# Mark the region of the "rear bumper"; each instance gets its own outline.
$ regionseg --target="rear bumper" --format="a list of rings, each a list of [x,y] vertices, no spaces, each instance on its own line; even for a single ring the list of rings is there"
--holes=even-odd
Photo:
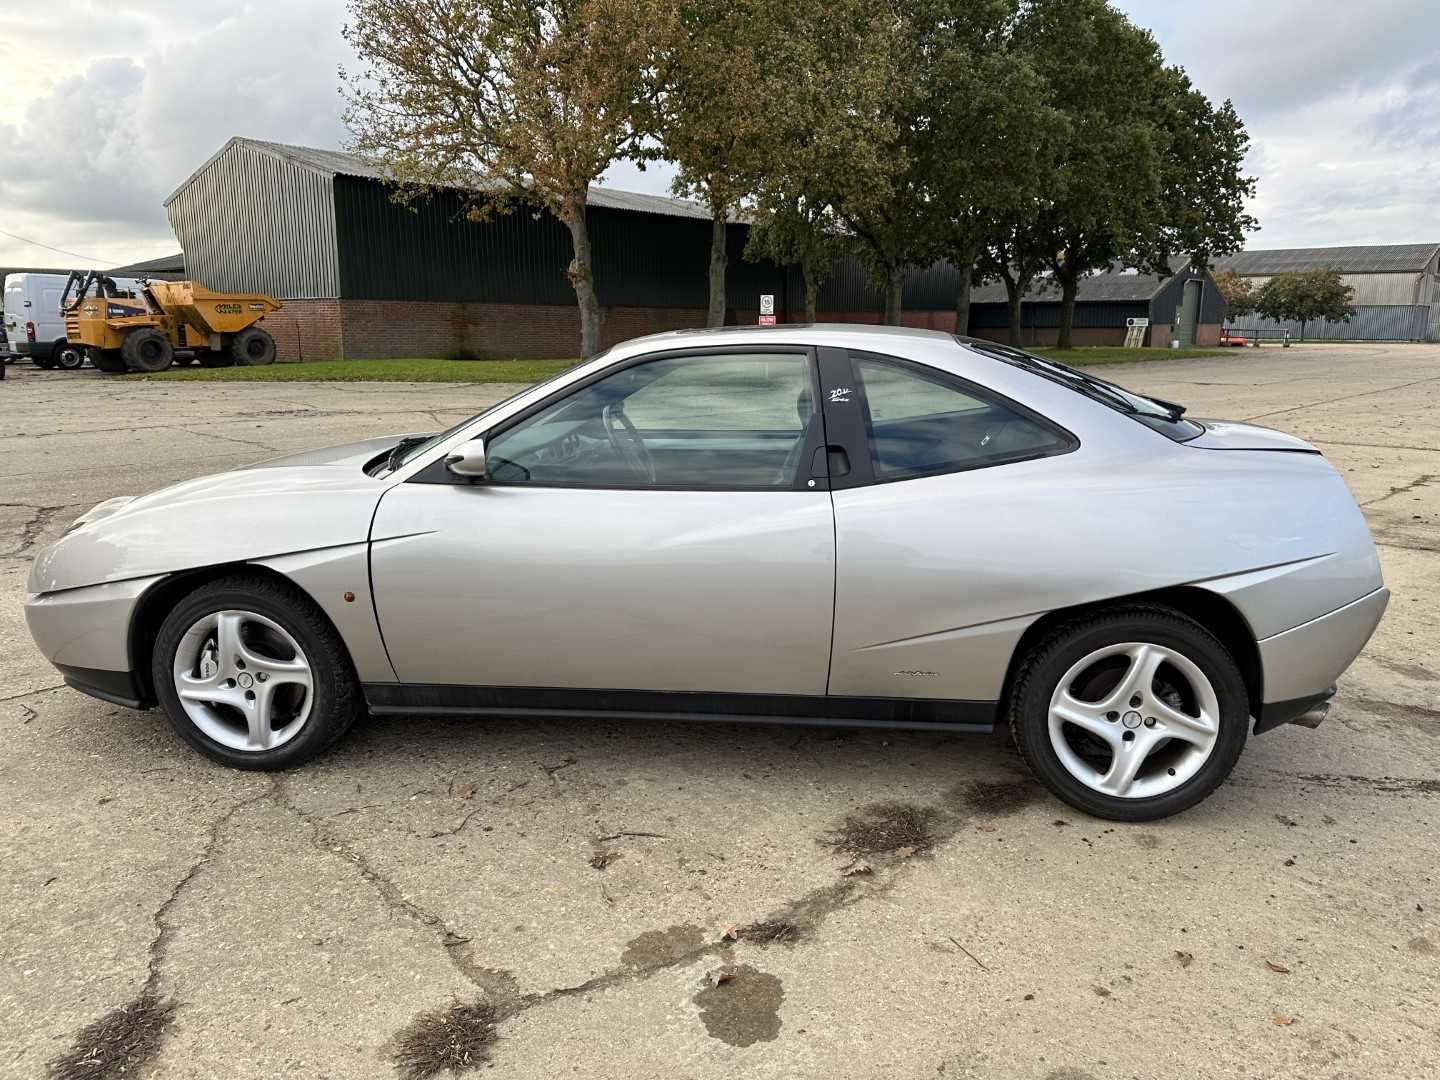
[[[1255,719],[1254,734],[1259,734],[1289,723],[1298,722],[1307,727],[1318,727],[1330,700],[1338,689],[1333,685],[1321,693],[1294,700],[1265,703]]]
[[[1264,699],[1260,730],[1270,727],[1267,714],[1273,709],[1278,713],[1290,706],[1305,702],[1317,704],[1328,696],[1328,692],[1370,639],[1388,604],[1389,590],[1382,586],[1369,594],[1324,615],[1258,642],[1264,680]],[[1294,715],[1303,714],[1310,705],[1296,709]]]

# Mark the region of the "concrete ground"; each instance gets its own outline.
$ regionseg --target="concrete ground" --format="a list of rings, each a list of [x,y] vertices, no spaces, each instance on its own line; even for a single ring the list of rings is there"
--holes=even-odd
[[[12,368],[0,391],[0,1076],[39,1077],[89,1023],[149,990],[180,1005],[142,1077],[391,1076],[398,1035],[420,1012],[485,999],[502,1017],[489,1056],[496,1075],[520,1077],[967,1077],[1069,1080],[1148,1077],[1416,1078],[1440,1073],[1440,347],[1315,347],[1103,368],[1103,374],[1215,416],[1255,419],[1314,439],[1344,474],[1374,529],[1394,598],[1319,732],[1288,727],[1252,740],[1231,781],[1202,806],[1169,821],[1125,828],[1086,818],[1039,791],[1001,738],[563,720],[369,720],[314,766],[277,777],[226,771],[180,745],[162,715],[111,707],[63,688],[24,630],[20,596],[32,555],[89,504],[294,449],[449,424],[514,387],[371,384],[158,384]],[[912,830],[899,852],[858,860],[825,843],[887,801],[892,824]]]

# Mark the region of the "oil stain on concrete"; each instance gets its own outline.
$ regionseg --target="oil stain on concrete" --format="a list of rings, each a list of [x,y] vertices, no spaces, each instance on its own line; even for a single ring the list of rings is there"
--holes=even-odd
[[[622,965],[636,969],[647,970],[668,965],[681,959],[704,946],[704,934],[700,927],[692,925],[677,925],[664,930],[655,930],[641,933],[629,942],[621,957]]]
[[[725,966],[713,975],[711,983],[694,996],[693,1001],[701,1009],[700,1016],[709,1035],[730,1045],[742,1047],[778,1038],[781,1026],[779,1011],[784,995],[781,979],[747,964]]]

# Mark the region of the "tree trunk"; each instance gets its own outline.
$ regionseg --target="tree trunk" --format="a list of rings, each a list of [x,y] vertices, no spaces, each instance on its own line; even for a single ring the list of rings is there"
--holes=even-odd
[[[893,267],[889,271],[884,300],[883,321],[885,325],[897,326],[901,325],[903,285],[904,275],[903,268]]]
[[[801,266],[804,289],[804,321],[812,324],[818,321],[818,285],[813,268],[808,263]]]
[[[970,315],[972,284],[975,263],[978,256],[977,248],[972,247],[957,252],[954,261],[959,277],[956,291],[955,306],[956,323],[955,333],[963,336],[968,335]]]
[[[573,252],[572,261],[567,270],[567,275],[576,293],[581,325],[581,354],[583,360],[596,355],[602,350],[603,314],[594,286],[593,269],[586,216],[586,205],[583,198],[565,206],[561,216],[571,235]]]
[[[727,246],[727,224],[724,207],[712,208],[712,232],[709,273],[709,298],[707,318],[707,327],[720,327],[725,324],[726,308],[726,274],[728,257]]]
[[[1078,277],[1072,273],[1061,276],[1062,292],[1062,302],[1057,343],[1059,349],[1073,349],[1073,324],[1075,304],[1078,291]]]
[[[1009,344],[1015,347],[1023,347],[1022,330],[1022,293],[1018,283],[1007,276],[1003,278],[1006,289],[1009,313]]]
[[[964,336],[968,335],[970,314],[972,285],[970,271],[962,266],[960,272],[960,279],[957,286],[955,304],[955,333]]]

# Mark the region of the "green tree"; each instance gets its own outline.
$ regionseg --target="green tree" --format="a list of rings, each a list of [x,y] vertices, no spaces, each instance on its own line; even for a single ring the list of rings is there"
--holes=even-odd
[[[1009,223],[1032,212],[1052,185],[1057,133],[1064,119],[1050,103],[1048,85],[1027,59],[1014,48],[1011,38],[1018,7],[1010,1],[966,7],[971,18],[955,25],[933,61],[931,132],[924,144],[924,165],[940,207],[940,237],[944,254],[956,268],[958,279],[955,307],[957,332],[967,332],[971,291],[986,244]]]
[[[779,88],[767,67],[767,47],[776,32],[772,16],[779,12],[774,0],[676,0],[672,12],[672,29],[661,49],[662,90],[650,120],[656,155],[679,166],[673,188],[676,195],[696,197],[708,207],[712,224],[707,325],[723,326],[726,312],[727,226],[732,215],[753,190],[775,149],[770,127],[773,122],[769,93]]]
[[[1048,257],[1043,238],[1034,219],[1028,215],[1018,215],[993,233],[978,261],[976,275],[983,280],[999,279],[1006,289],[1008,305],[1008,338],[1011,345],[1018,347],[1023,346],[1023,302],[1036,280],[1046,268]]]
[[[1342,281],[1341,272],[1338,268],[1318,268],[1310,271],[1282,273],[1271,278],[1258,290],[1254,309],[1263,317],[1276,321],[1297,321],[1301,323],[1300,340],[1304,341],[1307,322],[1319,319],[1335,322],[1347,322],[1354,316],[1353,288]]]
[[[1239,317],[1252,313],[1256,306],[1256,291],[1249,280],[1232,271],[1225,271],[1214,275],[1214,282],[1227,303],[1227,314],[1231,317]]]
[[[1051,102],[1066,118],[1059,137],[1058,168],[1036,214],[1037,253],[1061,290],[1060,348],[1071,348],[1074,304],[1081,278],[1125,258],[1134,250],[1136,237],[1155,232],[1161,220],[1164,141],[1153,98],[1163,71],[1159,49],[1149,33],[1136,27],[1103,0],[1035,0],[1025,10],[1016,29],[1017,46],[1049,81]]]
[[[763,53],[768,84],[761,97],[768,105],[765,165],[757,174],[750,211],[751,223],[746,257],[799,266],[804,279],[807,321],[815,320],[818,290],[841,252],[853,250],[855,240],[838,213],[838,206],[878,201],[889,188],[892,164],[887,157],[895,140],[895,120],[888,101],[900,75],[896,22],[884,7],[868,0],[832,0],[822,5],[783,5],[772,12]]]
[[[837,217],[853,244],[853,253],[882,293],[882,322],[893,326],[901,323],[903,284],[907,271],[929,266],[944,253],[940,230],[942,214],[929,171],[928,141],[932,133],[933,62],[936,51],[947,32],[944,21],[954,7],[963,13],[964,0],[918,0],[889,9],[879,4],[884,17],[875,30],[883,33],[888,87],[882,97],[867,99],[876,135],[874,170],[861,181],[845,180],[832,202]]]
[[[847,242],[829,205],[811,202],[800,196],[794,196],[788,204],[768,201],[764,212],[756,214],[747,239],[746,257],[756,261],[767,259],[782,265],[798,266],[801,272],[804,294],[803,321],[812,323],[818,321],[818,289],[828,277],[835,262],[847,249]]]
[[[660,0],[349,0],[346,39],[360,59],[362,69],[346,79],[346,118],[356,151],[388,167],[401,198],[415,198],[442,186],[467,191],[473,217],[486,217],[521,200],[545,209],[567,226],[574,256],[567,272],[579,306],[582,354],[592,356],[602,348],[602,312],[596,292],[586,212],[589,189],[614,161],[633,152],[642,133],[634,118],[656,94],[652,32],[668,23]]]
[[[1244,174],[1244,161],[1251,143],[1245,125],[1228,99],[1217,108],[1193,86],[1183,68],[1167,67],[1161,87],[1161,122],[1166,148],[1162,163],[1162,225],[1153,239],[1139,243],[1142,268],[1170,272],[1173,257],[1188,256],[1192,264],[1208,269],[1214,259],[1242,250],[1247,233],[1258,230],[1258,222],[1244,208],[1256,191],[1256,178]]]

